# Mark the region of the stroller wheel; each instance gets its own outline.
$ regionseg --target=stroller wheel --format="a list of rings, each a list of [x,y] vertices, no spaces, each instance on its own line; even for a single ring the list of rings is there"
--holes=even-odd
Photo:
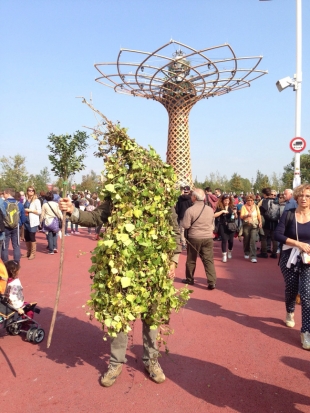
[[[41,343],[44,339],[45,335],[45,331],[41,328],[38,328],[33,330],[32,339],[33,343],[37,344]]]
[[[21,327],[21,323],[17,324],[15,323],[13,323],[6,328],[7,332],[11,335],[19,335],[20,333]]]
[[[27,341],[31,342],[33,339],[34,332],[37,330],[35,327],[30,328],[27,332],[26,337]]]

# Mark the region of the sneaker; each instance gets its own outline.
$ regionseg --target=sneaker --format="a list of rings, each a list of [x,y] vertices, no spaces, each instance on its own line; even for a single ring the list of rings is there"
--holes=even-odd
[[[66,234],[64,235],[66,236],[70,236],[70,234],[68,233]]]
[[[79,231],[75,231],[75,234],[79,235],[81,233]]]
[[[122,370],[123,364],[120,364],[116,366],[114,366],[110,364],[107,371],[100,379],[100,384],[105,387],[109,387],[113,385],[119,375],[121,374]]]
[[[210,290],[214,290],[216,288],[215,284],[208,284],[208,285],[207,289]]]
[[[307,330],[305,333],[301,333],[301,339],[302,347],[307,350],[310,350],[310,334]]]
[[[245,259],[249,259],[250,258],[249,255],[244,255],[244,256]]]
[[[267,249],[267,253],[272,253],[271,249]]]
[[[257,263],[257,259],[256,258],[252,258],[251,261],[253,263]]]
[[[54,249],[54,253],[58,253],[58,249]]]
[[[261,253],[257,255],[257,257],[262,258],[268,258],[268,254],[266,253]]]
[[[278,258],[276,253],[272,253],[270,256],[270,258],[278,259],[276,258]]]
[[[287,313],[285,321],[286,326],[292,328],[295,326],[294,315],[294,313]]]
[[[49,250],[48,254],[50,255],[54,255],[54,251],[50,252]]]
[[[228,259],[232,259],[232,251],[228,250],[227,257]]]
[[[157,358],[156,358],[149,360],[149,362],[145,363],[145,368],[148,372],[152,380],[157,383],[161,383],[165,381],[165,376],[161,367],[159,363]]]

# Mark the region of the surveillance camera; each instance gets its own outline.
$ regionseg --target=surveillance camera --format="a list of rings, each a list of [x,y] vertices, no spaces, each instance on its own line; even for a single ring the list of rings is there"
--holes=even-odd
[[[285,89],[290,86],[293,86],[294,84],[294,83],[290,76],[286,77],[277,81],[276,84],[277,87],[280,93],[282,91]]]

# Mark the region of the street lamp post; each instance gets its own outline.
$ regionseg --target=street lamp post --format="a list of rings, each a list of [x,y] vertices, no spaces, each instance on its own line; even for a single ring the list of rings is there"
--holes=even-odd
[[[301,137],[301,94],[302,72],[302,0],[296,0],[296,73],[293,79],[287,77],[278,81],[276,85],[277,85],[279,92],[292,85],[296,93],[295,116],[295,137]],[[301,184],[300,169],[300,153],[295,153],[294,168],[293,189]],[[258,0],[261,1],[270,1],[268,0]]]

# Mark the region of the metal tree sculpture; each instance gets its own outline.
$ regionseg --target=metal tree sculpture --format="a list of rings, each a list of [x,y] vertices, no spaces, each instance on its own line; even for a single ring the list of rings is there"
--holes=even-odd
[[[121,49],[116,62],[108,62],[95,64],[96,69],[102,74],[95,80],[113,89],[117,92],[159,101],[166,108],[169,118],[169,124],[167,154],[167,163],[173,166],[181,184],[192,185],[192,178],[190,152],[189,125],[188,120],[190,111],[196,102],[202,99],[222,95],[249,86],[252,81],[264,75],[268,72],[256,69],[263,56],[245,57],[237,57],[229,44],[225,44],[204,49],[198,50],[173,40],[153,52],[148,52],[126,49]],[[248,61],[250,68],[245,69],[237,67],[239,61]],[[104,72],[110,66],[116,66],[117,73],[108,74]],[[163,49],[170,49],[170,56],[163,56]],[[123,59],[126,52],[130,54],[130,63]],[[133,56],[139,61],[134,61]]]

